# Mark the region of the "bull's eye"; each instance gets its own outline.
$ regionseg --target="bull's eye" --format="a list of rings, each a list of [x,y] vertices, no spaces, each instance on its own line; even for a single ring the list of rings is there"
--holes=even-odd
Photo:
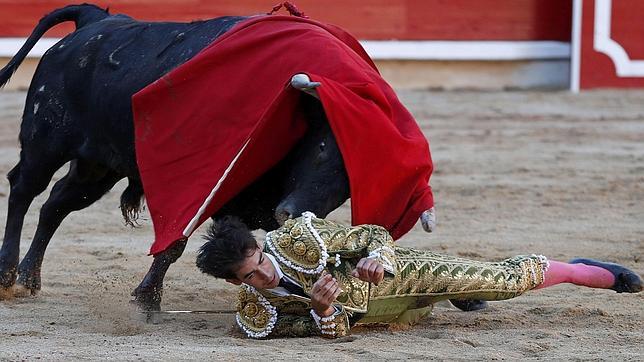
[[[326,144],[324,143],[326,142],[321,142],[319,146],[319,148],[321,152],[325,151]]]

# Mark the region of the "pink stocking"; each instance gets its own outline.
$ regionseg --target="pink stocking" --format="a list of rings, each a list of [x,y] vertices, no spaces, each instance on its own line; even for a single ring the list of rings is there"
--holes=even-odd
[[[600,267],[582,264],[570,264],[562,262],[553,261],[549,261],[549,267],[545,274],[545,281],[535,289],[540,289],[562,283],[567,283],[594,288],[600,288],[609,289],[615,284],[615,276],[609,271]]]

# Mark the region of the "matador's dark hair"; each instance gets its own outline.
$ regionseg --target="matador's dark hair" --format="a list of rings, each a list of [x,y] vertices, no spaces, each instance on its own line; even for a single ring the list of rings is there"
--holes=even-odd
[[[234,272],[236,267],[247,257],[253,253],[258,245],[250,230],[239,218],[232,216],[226,216],[214,222],[203,237],[207,241],[200,249],[197,256],[196,263],[197,267],[204,273],[211,275],[217,278],[228,279],[233,279],[236,277]]]

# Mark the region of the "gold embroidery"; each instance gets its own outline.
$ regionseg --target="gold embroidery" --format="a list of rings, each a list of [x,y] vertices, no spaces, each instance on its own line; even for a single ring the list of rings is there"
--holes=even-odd
[[[286,225],[268,234],[266,244],[268,251],[286,263],[287,267],[299,270],[316,270],[319,266],[320,260],[322,253],[320,247],[315,239],[303,226],[300,217],[296,220],[291,220],[289,229]]]
[[[295,254],[299,256],[303,256],[307,252],[307,248],[305,244],[303,242],[299,241],[298,241],[293,244],[293,250]]]
[[[238,324],[250,337],[257,338],[262,338],[270,334],[277,319],[277,311],[266,299],[253,288],[244,284],[239,291],[237,307],[238,312],[236,318]]]
[[[312,263],[317,262],[320,256],[317,252],[313,250],[309,250],[306,254],[306,260]]]
[[[520,256],[493,263],[469,260],[436,254],[429,251],[421,251],[403,248],[396,248],[396,259],[399,272],[392,278],[387,278],[379,285],[371,288],[371,298],[386,298],[419,295],[429,296],[435,301],[446,299],[463,298],[497,300],[515,297],[537,286],[543,282],[543,262],[536,256]]]
[[[323,272],[328,271],[337,279],[342,291],[337,300],[349,314],[366,313],[368,323],[382,321],[390,322],[414,320],[429,313],[431,304],[444,299],[473,299],[496,300],[511,298],[542,284],[547,261],[541,256],[520,256],[493,263],[476,261],[436,254],[432,252],[395,247],[390,236],[384,228],[372,225],[364,225],[350,228],[312,217],[311,223],[327,249],[328,258],[321,273],[310,273],[301,268],[314,269],[318,267],[322,253],[320,246],[309,228],[299,219],[287,221],[283,227],[269,234],[275,242],[271,252],[290,262],[279,261],[284,273],[300,283],[307,294]],[[368,256],[376,259],[385,266],[388,273],[384,280],[377,286],[361,281],[350,274],[359,259]],[[305,318],[310,309],[310,299],[292,295],[280,297],[261,293],[281,311]],[[270,323],[269,314],[262,314],[262,306],[253,297],[240,295],[240,305],[250,320],[250,325]],[[339,335],[348,333],[348,321],[346,326],[338,324]],[[254,302],[257,307],[247,306]],[[255,308],[259,309],[253,318]]]
[[[254,317],[257,315],[258,311],[257,305],[254,303],[247,303],[243,309],[243,313],[247,316],[250,317]]]
[[[301,237],[303,233],[303,229],[302,225],[295,225],[295,222],[294,224],[295,226],[290,230],[290,236],[296,239]]]
[[[269,318],[267,314],[265,313],[263,313],[255,317],[255,324],[258,325],[263,326],[268,324],[268,320]]]
[[[289,247],[292,241],[291,237],[290,236],[286,234],[283,234],[279,236],[278,240],[278,244],[281,248],[285,248]]]

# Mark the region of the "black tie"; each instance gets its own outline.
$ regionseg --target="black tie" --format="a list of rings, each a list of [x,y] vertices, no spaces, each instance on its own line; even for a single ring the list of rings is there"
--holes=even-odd
[[[283,288],[287,290],[289,293],[305,297],[307,297],[307,296],[304,292],[304,291],[301,287],[290,281],[285,277],[282,277],[279,282],[278,286]]]

